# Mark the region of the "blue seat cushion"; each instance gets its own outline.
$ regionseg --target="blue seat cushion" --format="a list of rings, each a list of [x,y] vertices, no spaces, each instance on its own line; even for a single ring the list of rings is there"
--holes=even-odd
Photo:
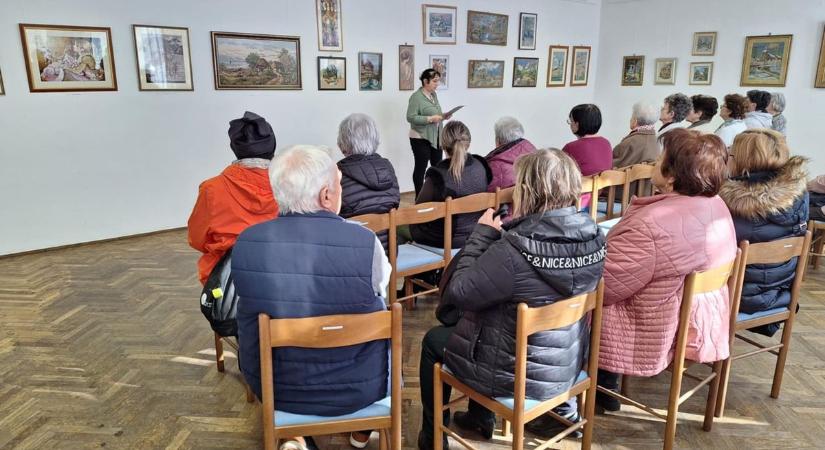
[[[408,269],[429,264],[438,262],[443,260],[443,256],[427,250],[416,245],[409,244],[399,245],[398,248],[396,266],[397,271],[404,271]]]
[[[598,202],[597,211],[599,213],[605,215],[607,214],[607,202],[605,201],[600,201]],[[618,203],[614,202],[613,210],[613,214],[620,214],[621,212],[621,203]]]
[[[391,412],[391,397],[389,396],[351,414],[336,416],[327,416],[305,415],[295,414],[276,410],[274,417],[275,426],[279,427],[314,424],[337,421],[343,421],[355,419],[374,418],[379,417],[390,416]]]
[[[762,311],[750,314],[741,312],[738,313],[737,318],[737,322],[741,322],[756,319],[761,318],[772,315],[779,314],[789,311],[787,307],[781,307],[779,308],[775,308],[770,310]]]
[[[618,223],[621,218],[616,218],[608,220],[598,223],[598,227],[602,230],[605,235],[607,235],[612,228],[614,226]]]
[[[511,410],[514,408],[514,397],[495,397],[494,400]],[[524,411],[528,411],[542,403],[543,401],[527,398],[526,397],[524,404]],[[574,385],[583,381],[588,378],[588,373],[582,369],[574,382]]]
[[[433,247],[418,243],[411,244],[421,248],[422,248],[443,257],[444,255],[444,248]],[[451,249],[451,255],[454,256],[461,250],[459,249]]]

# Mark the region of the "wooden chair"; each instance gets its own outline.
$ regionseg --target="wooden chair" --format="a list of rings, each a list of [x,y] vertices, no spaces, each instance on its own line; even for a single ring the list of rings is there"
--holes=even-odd
[[[808,224],[808,229],[813,234],[810,252],[811,261],[814,270],[818,270],[820,263],[820,258],[825,256],[825,222],[810,220]]]
[[[622,202],[622,215],[629,205],[631,197],[634,194],[638,197],[642,197],[652,195],[652,185],[651,181],[656,165],[645,163],[630,166],[625,168],[626,178],[622,193],[621,204]],[[631,193],[633,183],[636,183],[636,193]]]
[[[369,229],[375,233],[391,229],[391,213],[384,213],[382,214],[367,214],[351,217],[347,220],[357,223]]]
[[[380,431],[380,449],[401,449],[401,377],[402,313],[400,304],[393,304],[390,311],[383,311],[365,314],[335,315],[294,319],[272,319],[266,314],[259,314],[262,397],[262,414],[265,449],[270,450],[275,449],[278,438],[285,437],[340,433],[371,429]],[[308,416],[277,411],[277,404],[274,395],[272,349],[278,347],[333,348],[359,344],[388,338],[391,342],[391,391],[388,397],[355,413],[337,417]]]
[[[594,177],[590,176],[582,176],[581,181],[581,192],[577,200],[576,205],[576,209],[581,212],[582,208],[582,196],[586,194],[591,194],[591,200],[592,198],[594,183]]]
[[[443,433],[447,433],[468,449],[475,448],[443,424],[442,412],[468,397],[504,418],[504,433],[508,434],[512,423],[512,446],[514,450],[523,448],[524,424],[546,413],[569,427],[538,448],[542,449],[557,442],[579,428],[583,428],[582,449],[589,449],[592,438],[600,338],[603,291],[603,281],[600,281],[595,291],[583,294],[542,307],[530,308],[524,303],[519,304],[517,311],[515,355],[516,360],[514,394],[512,398],[491,398],[481,395],[459,380],[445,367],[438,363],[434,366],[434,445],[436,450],[442,450]],[[590,341],[590,350],[586,372],[582,371],[570,389],[549,400],[539,401],[526,398],[526,370],[528,337],[537,332],[565,327],[577,322],[592,310]],[[550,411],[573,396],[579,396],[579,405],[582,405],[582,396],[586,397],[582,420],[574,423]],[[442,381],[464,394],[444,406]]]
[[[724,361],[721,374],[720,387],[715,413],[716,417],[723,417],[731,366],[733,361],[769,351],[777,357],[771,393],[772,398],[779,398],[785,364],[789,350],[792,328],[794,323],[802,277],[807,261],[807,255],[811,240],[811,234],[809,230],[804,236],[789,238],[768,242],[751,244],[747,241],[740,242],[741,261],[737,276],[734,293],[731,297],[730,336],[731,356]],[[740,313],[741,299],[746,265],[755,264],[777,264],[786,262],[794,258],[798,258],[794,280],[791,287],[791,298],[789,306],[752,314]],[[775,345],[766,346],[737,333],[742,332],[754,327],[777,322],[783,322],[781,342]],[[735,337],[756,347],[756,350],[733,356]]]
[[[412,281],[407,278],[419,274],[446,267],[448,260],[448,256],[430,251],[413,243],[397,245],[397,226],[419,224],[434,221],[440,219],[444,219],[444,244],[442,248],[451,248],[452,217],[447,212],[446,202],[429,202],[419,204],[409,207],[394,209],[390,212],[390,231],[389,235],[390,259],[392,270],[389,286],[389,292],[390,302],[401,301],[405,302],[412,308],[414,299],[418,296],[437,292],[437,287],[426,285],[427,290],[413,294]],[[397,278],[404,278],[405,295],[398,299],[395,288]]]
[[[712,362],[712,371],[706,378],[686,373],[686,361],[685,357],[691,307],[694,297],[699,294],[716,291],[727,285],[730,293],[734,292],[734,287],[740,256],[738,251],[734,261],[724,265],[701,272],[693,272],[686,277],[680,309],[680,315],[673,361],[668,369],[672,372],[667,411],[667,415],[663,415],[652,408],[627,396],[626,384],[628,376],[622,378],[622,394],[598,386],[599,391],[623,402],[637,407],[650,414],[666,421],[663,449],[670,450],[674,447],[679,406],[706,385],[710,385],[705,410],[703,429],[708,432],[712,428],[718,388],[721,376],[723,361]],[[697,385],[682,395],[681,391],[683,376],[699,381]]]
[[[612,219],[616,213],[615,209],[616,205],[616,187],[626,185],[627,173],[623,170],[605,170],[596,175],[594,178],[591,201],[591,205],[590,213],[594,221],[599,222],[606,220]],[[606,202],[599,202],[599,196],[604,188],[608,190]],[[620,200],[618,216],[622,215],[626,206]],[[598,216],[603,203],[605,207],[603,217]]]
[[[496,208],[500,208],[504,204],[512,204],[513,202],[514,187],[510,187],[505,189],[497,188],[495,193],[496,197]]]
[[[490,208],[497,209],[497,194],[484,192],[455,199],[448,197],[446,201],[447,205],[447,214],[453,218],[451,223],[455,221],[455,215],[472,213],[483,212]],[[460,249],[453,249],[447,256],[447,263]],[[443,249],[435,249],[438,253],[443,254]],[[450,236],[450,247],[453,241]],[[445,248],[448,248],[445,243]]]

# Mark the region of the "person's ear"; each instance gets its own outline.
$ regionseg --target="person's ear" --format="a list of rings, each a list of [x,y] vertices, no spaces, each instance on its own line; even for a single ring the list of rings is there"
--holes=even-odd
[[[330,210],[333,206],[332,203],[329,186],[324,185],[319,192],[319,205],[324,209]]]

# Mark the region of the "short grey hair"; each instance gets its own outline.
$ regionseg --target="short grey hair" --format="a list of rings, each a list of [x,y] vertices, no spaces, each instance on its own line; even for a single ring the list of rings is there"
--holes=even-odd
[[[318,211],[322,209],[319,200],[319,194],[324,186],[333,189],[337,176],[337,166],[327,149],[319,146],[305,145],[297,145],[277,152],[271,162],[269,170],[269,177],[272,190],[280,211],[284,213],[309,213]]]
[[[657,106],[652,103],[645,101],[634,103],[632,110],[632,118],[635,118],[638,126],[654,125],[659,118],[659,111]]]
[[[779,92],[772,92],[771,95],[771,100],[769,105],[773,108],[772,109],[778,113],[782,113],[784,111],[786,104],[785,95]]]
[[[517,140],[523,138],[524,134],[524,130],[522,124],[516,119],[508,115],[497,120],[494,126],[495,138],[498,144],[506,144]]]
[[[345,156],[349,156],[354,154],[365,155],[375,153],[379,145],[380,141],[378,129],[374,120],[368,115],[359,113],[355,113],[348,116],[340,123],[337,141],[338,147]]]
[[[691,99],[682,93],[676,93],[665,98],[664,103],[669,106],[670,110],[674,115],[673,122],[682,122],[692,110],[693,107]]]

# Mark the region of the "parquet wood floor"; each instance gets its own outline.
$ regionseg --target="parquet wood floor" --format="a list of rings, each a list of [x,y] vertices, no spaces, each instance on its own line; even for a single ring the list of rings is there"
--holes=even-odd
[[[235,359],[228,357],[226,374],[215,371],[211,333],[197,306],[199,287],[195,274],[196,253],[188,248],[184,230],[11,258],[0,259],[0,449],[253,449],[261,447],[259,406],[246,404]],[[821,269],[806,281],[781,398],[773,401],[769,396],[773,360],[765,356],[743,360],[734,365],[727,416],[717,421],[711,434],[701,431],[702,396],[683,405],[678,431],[679,448],[750,449],[789,448],[823,448],[825,444],[825,270]],[[405,397],[404,448],[413,448],[420,421],[417,369],[421,336],[434,323],[432,299],[423,299],[416,310],[404,313]],[[597,417],[595,438],[596,448],[625,449],[660,449],[663,424],[629,408],[619,413]],[[635,382],[633,391],[648,402],[664,405],[667,379],[659,377]],[[321,448],[331,450],[350,448],[341,436],[319,438]],[[481,444],[476,436],[468,434],[483,449],[507,449],[503,439]],[[578,441],[565,441],[563,448],[578,448]],[[375,439],[369,447],[377,450]]]

